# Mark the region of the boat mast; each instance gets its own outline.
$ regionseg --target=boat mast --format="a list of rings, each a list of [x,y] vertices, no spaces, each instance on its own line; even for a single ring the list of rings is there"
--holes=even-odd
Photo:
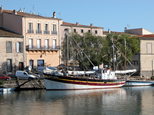
[[[125,71],[126,69],[126,38],[124,39],[125,47]]]
[[[113,40],[113,36],[112,38],[112,55],[113,61],[112,59],[113,63],[113,71],[115,71],[115,67],[114,56],[114,47]]]
[[[65,33],[66,45],[66,70],[67,72],[68,60],[68,36],[67,38],[68,34],[68,29],[65,29]]]

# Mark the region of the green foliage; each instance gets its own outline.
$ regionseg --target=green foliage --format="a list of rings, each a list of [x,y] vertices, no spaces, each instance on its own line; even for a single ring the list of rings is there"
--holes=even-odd
[[[138,37],[136,36],[131,37],[129,34],[122,34],[122,35],[115,33],[111,33],[113,34],[108,34],[106,37],[111,47],[111,39],[113,36],[113,42],[115,45],[119,50],[119,52],[116,48],[114,51],[115,56],[116,54],[116,58],[117,68],[118,66],[118,65],[122,64],[123,61],[124,63],[125,58],[122,56],[120,52],[125,55],[125,44],[124,39],[126,39],[126,55],[127,59],[131,62],[132,61],[131,58],[132,56],[140,52],[140,46],[139,48],[140,44],[140,41]]]
[[[137,53],[139,53],[139,46],[140,42],[138,37],[137,36],[131,37],[130,35],[126,34],[122,34],[122,35],[114,33],[110,34],[109,34],[105,37],[104,38],[100,36],[93,35],[90,33],[86,33],[82,36],[77,33],[71,33],[68,37],[68,44],[69,60],[70,63],[74,63],[79,66],[81,70],[92,69],[93,65],[89,62],[91,61],[95,66],[98,66],[102,64],[102,63],[112,66],[112,47],[111,49],[112,44],[111,40],[112,36],[114,38],[113,41],[114,43],[123,54],[124,54],[125,50],[124,46],[124,40],[126,37],[127,46],[126,50],[127,54],[127,58],[131,61],[131,56]],[[124,58],[116,48],[114,54],[116,54],[117,61],[117,66],[123,62],[124,60]],[[64,39],[62,45],[62,56],[61,58],[64,62],[65,64],[66,56],[66,39]],[[90,61],[87,59],[86,54],[90,60]],[[81,50],[82,48],[83,52]],[[86,55],[83,54],[85,53]]]
[[[93,65],[90,62],[90,61],[96,66],[97,66],[103,63],[104,60],[107,60],[108,57],[107,52],[109,48],[108,43],[105,38],[103,38],[99,36],[92,35],[91,33],[86,33],[82,36],[76,33],[73,33],[68,37],[69,41],[69,50],[70,58],[73,59],[72,63],[74,62],[78,64],[79,64],[80,69],[84,70],[88,69],[92,69]],[[66,51],[65,53],[66,44],[66,40],[64,40],[63,43],[62,48],[63,46],[62,53],[62,60],[65,61],[66,57]],[[87,58],[88,57],[91,60],[89,61]],[[77,41],[77,45],[76,43]],[[82,51],[83,49],[83,53]],[[87,56],[86,58],[86,54]],[[81,47],[78,47],[79,46]]]

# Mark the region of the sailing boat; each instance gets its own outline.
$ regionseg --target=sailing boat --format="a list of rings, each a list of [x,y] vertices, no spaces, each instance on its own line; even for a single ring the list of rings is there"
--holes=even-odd
[[[91,71],[91,72],[87,78],[87,76],[85,77],[81,76],[82,71],[81,73],[80,71],[80,76],[75,76],[70,74],[70,73],[75,74],[75,71],[72,71],[68,72],[68,70],[64,71],[60,70],[54,71],[56,70],[44,70],[44,74],[45,78],[44,77],[45,85],[47,90],[71,90],[88,89],[97,89],[110,88],[114,88],[121,87],[126,83],[126,79],[118,79],[115,74],[116,72],[117,71],[112,71],[109,69],[100,69],[96,71]],[[67,46],[67,37],[67,33],[65,34],[66,38],[66,43]],[[67,59],[66,61],[66,66],[67,64]],[[68,45],[67,47],[66,45],[66,50],[67,49]],[[88,60],[90,61],[89,58]],[[77,71],[76,73],[78,73]],[[117,72],[118,74],[118,71]]]

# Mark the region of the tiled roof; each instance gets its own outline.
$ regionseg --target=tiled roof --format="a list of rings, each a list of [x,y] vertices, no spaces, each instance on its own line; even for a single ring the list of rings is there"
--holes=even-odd
[[[14,32],[8,30],[4,28],[0,27],[0,37],[21,37],[19,38],[23,37],[23,36]]]
[[[100,27],[92,26],[82,25],[78,23],[77,25],[77,23],[75,24],[73,23],[63,22],[63,25],[66,26],[74,26],[85,27],[89,27],[98,28],[102,28],[104,27]]]
[[[22,12],[15,11],[17,12],[17,15],[22,16],[26,16],[39,17],[44,17],[42,16],[33,14]],[[11,10],[3,10],[3,12],[11,14],[13,14],[13,11]]]
[[[154,38],[154,34],[151,34],[147,35],[138,35],[138,37],[143,38]]]
[[[111,33],[124,34],[128,34],[133,36],[137,34],[131,34],[123,32],[110,31],[110,34]],[[108,34],[109,32],[107,31],[103,31],[104,34]]]
[[[17,11],[15,10],[17,14],[15,15],[27,17],[41,18],[55,19],[59,19],[60,18],[47,17],[39,15],[29,13]],[[10,10],[3,10],[4,13],[13,14],[14,14],[14,11]]]

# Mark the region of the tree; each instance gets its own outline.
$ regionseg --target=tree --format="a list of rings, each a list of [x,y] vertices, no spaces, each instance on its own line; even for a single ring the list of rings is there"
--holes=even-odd
[[[113,42],[115,45],[119,50],[119,52],[116,48],[114,51],[115,56],[116,54],[116,68],[118,68],[120,64],[121,65],[123,63],[125,59],[122,54],[125,54],[125,46],[124,39],[126,39],[126,56],[128,57],[126,57],[130,62],[132,61],[131,57],[137,53],[139,53],[140,49],[140,41],[138,37],[137,36],[133,36],[133,37],[128,34],[122,34],[122,35],[115,33],[110,33],[112,34],[108,34],[106,37],[106,38],[109,43],[107,43],[111,46],[112,45],[111,40],[112,36],[113,38]],[[112,63],[109,64],[112,65]],[[111,54],[111,49],[110,52]]]
[[[108,40],[107,42],[106,38],[102,38],[101,36],[92,35],[91,33],[86,33],[82,36],[76,33],[73,33],[68,37],[69,41],[68,51],[69,53],[69,57],[72,59],[70,63],[74,63],[73,62],[79,65],[80,69],[83,70],[92,69],[93,65],[98,66],[102,64],[103,62],[107,62],[108,60],[108,52],[110,49],[109,45],[108,44]],[[62,50],[62,58],[61,58],[64,62],[66,55],[66,50],[65,52],[66,46],[66,40],[63,41]],[[93,63],[92,65],[90,62],[90,60]],[[87,58],[88,56],[89,60]]]

